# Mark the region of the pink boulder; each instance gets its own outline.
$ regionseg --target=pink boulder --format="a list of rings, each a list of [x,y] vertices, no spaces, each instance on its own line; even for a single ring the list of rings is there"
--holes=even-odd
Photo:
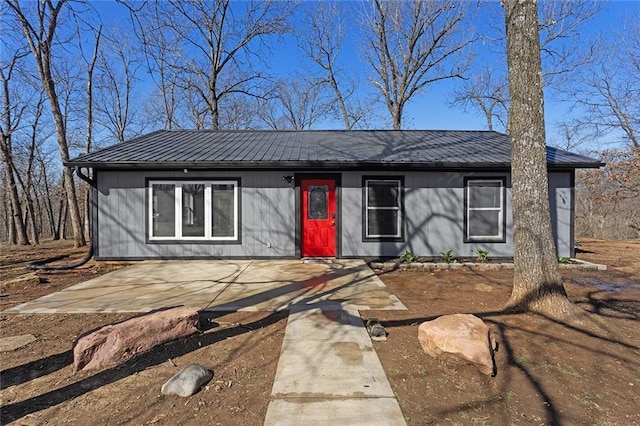
[[[494,353],[497,348],[496,341],[490,328],[481,319],[469,314],[444,315],[434,320],[425,322],[420,325],[418,331],[418,339],[424,351],[434,358],[456,363],[473,365],[482,373],[488,375],[496,375]]]
[[[105,326],[91,333],[81,337],[74,343],[73,351],[74,355],[74,365],[77,370],[84,370],[99,369],[109,365],[123,362],[137,354],[142,353],[158,345],[197,333],[199,323],[197,310],[185,307],[177,307],[133,318],[117,324]]]

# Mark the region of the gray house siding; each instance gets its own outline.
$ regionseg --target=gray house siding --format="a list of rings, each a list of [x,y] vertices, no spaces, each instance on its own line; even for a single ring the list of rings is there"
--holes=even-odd
[[[574,199],[574,171],[568,171],[566,172],[549,172],[549,179],[550,207],[551,220],[558,256],[567,257],[574,257],[575,253],[574,220],[575,214],[574,210],[575,206]]]
[[[417,255],[424,256],[440,256],[443,251],[450,250],[457,256],[474,256],[478,247],[489,250],[491,256],[511,256],[513,249],[510,181],[508,172],[477,173],[471,172],[412,172],[383,173],[351,172],[343,174],[342,203],[342,255],[346,257],[368,256],[396,256],[408,250]],[[380,242],[362,241],[362,176],[383,176],[404,176],[404,242]],[[506,181],[506,205],[505,214],[506,228],[505,242],[497,243],[464,243],[464,177],[504,177]]]
[[[181,171],[103,171],[98,171],[97,206],[97,218],[98,246],[96,255],[98,259],[132,259],[190,257],[292,257],[296,254],[295,239],[295,190],[283,181],[281,172],[256,172],[190,171],[187,176]],[[148,242],[146,225],[147,179],[183,179],[187,177],[195,179],[240,179],[240,241],[220,243]]]
[[[282,178],[296,173],[288,171],[191,171],[186,175],[181,171],[116,171],[98,170],[95,210],[97,238],[96,257],[100,259],[132,259],[206,257],[299,257],[299,213],[299,190]],[[420,256],[439,256],[443,251],[450,250],[457,256],[474,256],[478,247],[488,250],[491,256],[511,256],[513,249],[511,202],[511,184],[508,172],[442,172],[400,171],[378,172],[354,171],[332,172],[327,173],[341,176],[338,206],[338,255],[344,257],[398,256],[408,250]],[[147,181],[155,179],[240,179],[240,238],[238,242],[205,242],[199,243],[177,242],[150,242],[147,238]],[[404,176],[404,241],[363,241],[363,176]],[[506,183],[504,220],[506,225],[504,242],[482,243],[464,241],[464,180],[469,177],[504,178]],[[573,215],[573,172],[553,172],[549,174],[552,221],[559,255],[568,257],[573,255],[572,219]]]

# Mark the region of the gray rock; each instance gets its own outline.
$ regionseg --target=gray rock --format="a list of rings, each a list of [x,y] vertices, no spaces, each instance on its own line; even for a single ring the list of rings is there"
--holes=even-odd
[[[497,348],[496,341],[489,327],[481,319],[469,314],[444,315],[434,320],[425,322],[420,325],[418,331],[418,339],[424,351],[432,357],[460,364],[471,364],[484,374],[494,376],[496,372],[494,353]]]
[[[42,283],[43,279],[37,275],[38,274],[34,272],[19,276],[10,280],[0,282],[0,292],[6,292],[23,289],[23,287],[35,285]]]
[[[387,341],[387,334],[385,329],[380,323],[377,318],[372,318],[367,321],[366,326],[369,334],[373,341]]]
[[[172,377],[162,386],[161,391],[163,395],[175,395],[183,397],[188,397],[198,392],[204,384],[208,383],[213,378],[213,372],[199,364],[190,364]]]
[[[36,340],[35,336],[31,334],[27,334],[23,335],[13,336],[2,338],[0,340],[0,352],[7,352],[15,350],[23,347],[28,345]]]

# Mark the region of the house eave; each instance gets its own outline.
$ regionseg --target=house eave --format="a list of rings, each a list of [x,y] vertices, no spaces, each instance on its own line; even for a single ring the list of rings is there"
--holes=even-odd
[[[507,170],[511,168],[510,162],[484,162],[480,163],[458,162],[373,162],[369,161],[351,162],[323,161],[289,161],[267,162],[204,162],[200,161],[178,162],[96,162],[71,161],[63,163],[69,167],[93,168],[103,170],[144,170],[179,169],[202,170],[214,169],[221,170],[350,170]],[[570,170],[582,168],[600,168],[606,163],[586,163],[548,163],[548,169],[553,170]]]

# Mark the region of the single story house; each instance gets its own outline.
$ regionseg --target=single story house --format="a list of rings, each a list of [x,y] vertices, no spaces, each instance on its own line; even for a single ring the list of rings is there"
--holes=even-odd
[[[457,256],[474,256],[478,247],[490,251],[489,256],[513,256],[509,136],[491,131],[235,131],[161,130],[73,159],[65,164],[75,167],[82,177],[82,168],[92,168],[92,237],[96,259],[242,258],[361,257],[394,257],[409,251],[419,256],[438,256],[449,249]],[[574,180],[576,168],[600,168],[600,161],[547,146],[551,215],[558,256],[574,256]]]

